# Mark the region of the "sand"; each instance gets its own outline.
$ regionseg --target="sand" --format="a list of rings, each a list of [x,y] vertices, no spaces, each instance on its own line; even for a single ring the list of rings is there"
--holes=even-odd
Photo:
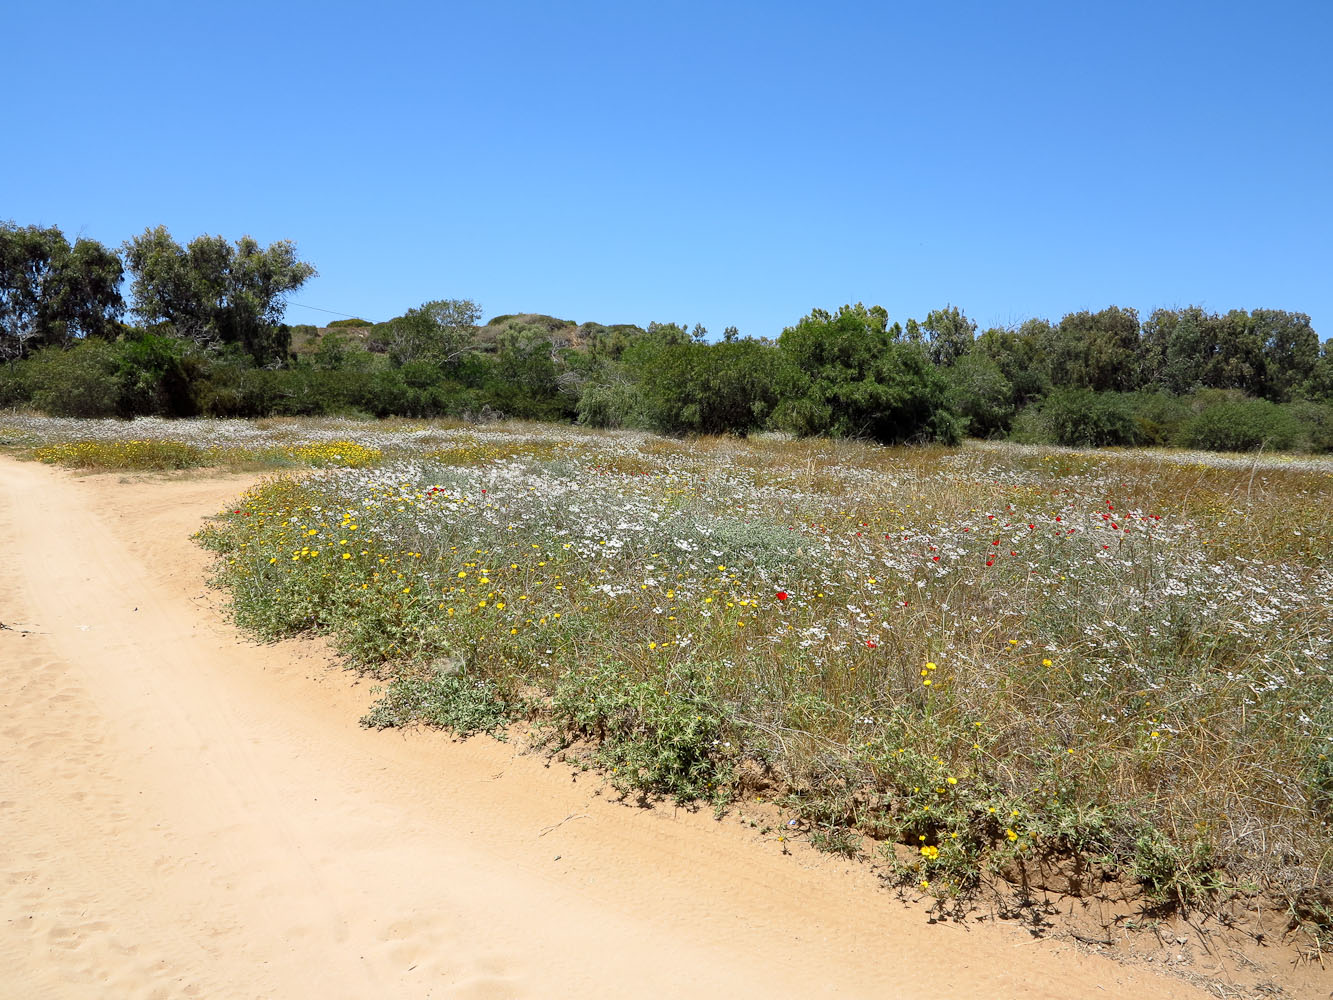
[[[372,697],[369,684],[333,668],[317,643],[252,644],[228,624],[205,585],[208,558],[188,536],[247,485],[246,479],[83,476],[0,457],[0,855],[0,997],[349,997],[920,997],[1205,997],[1186,983],[1030,936],[1017,926],[931,924],[854,866],[803,850],[785,856],[774,839],[704,812],[618,803],[597,778],[492,739],[454,742],[438,732],[364,731],[356,721]]]

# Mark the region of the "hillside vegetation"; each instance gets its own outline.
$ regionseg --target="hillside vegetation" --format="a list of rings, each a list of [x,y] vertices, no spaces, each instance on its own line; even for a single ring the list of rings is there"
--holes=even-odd
[[[0,406],[34,408],[54,415],[235,417],[337,415],[534,419],[673,434],[748,434],[760,431],[877,441],[954,443],[964,436],[1080,446],[1169,445],[1196,449],[1326,451],[1333,447],[1333,358],[1304,313],[1262,308],[1215,313],[1196,307],[1154,310],[1147,318],[1117,306],[982,331],[954,305],[899,324],[881,306],[844,305],[835,312],[815,309],[773,338],[742,337],[733,326],[715,340],[701,325],[580,323],[537,313],[502,315],[483,323],[481,307],[468,299],[430,300],[382,323],[349,318],[322,328],[282,324],[284,299],[315,273],[285,241],[263,248],[252,240],[202,236],[182,247],[160,226],[126,242],[120,254],[83,239],[71,247],[58,231],[0,225],[0,360]],[[136,325],[126,325],[120,285],[128,267]]]

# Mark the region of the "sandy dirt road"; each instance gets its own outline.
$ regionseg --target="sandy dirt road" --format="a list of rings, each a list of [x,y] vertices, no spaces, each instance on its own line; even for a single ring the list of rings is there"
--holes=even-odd
[[[488,739],[454,743],[436,733],[365,732],[355,722],[371,695],[310,645],[253,646],[224,621],[204,586],[206,558],[188,536],[246,485],[243,479],[126,480],[110,475],[83,477],[0,457],[0,715],[0,998],[164,997],[731,997],[1202,997],[1193,987],[997,926],[931,926],[860,873],[802,851],[792,858],[738,825],[670,808],[642,810],[608,800],[594,780]]]

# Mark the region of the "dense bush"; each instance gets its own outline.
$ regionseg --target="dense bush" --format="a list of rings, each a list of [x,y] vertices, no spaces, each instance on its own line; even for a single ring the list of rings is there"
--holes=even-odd
[[[636,384],[624,365],[609,361],[593,368],[580,388],[577,407],[577,418],[580,423],[597,428],[618,428],[636,426],[638,415],[639,393]]]
[[[918,345],[891,339],[879,314],[859,306],[843,308],[836,317],[818,309],[782,334],[778,346],[783,358],[779,381],[779,399],[772,422],[778,427],[799,434],[865,438],[885,444],[924,439],[956,444],[962,433],[961,422],[948,406],[945,380]]]
[[[1013,385],[995,362],[981,352],[973,352],[963,356],[947,372],[949,405],[966,423],[966,433],[975,437],[991,437],[1004,434],[1009,430],[1015,411]]]
[[[1160,392],[1141,392],[1125,396],[1134,419],[1136,443],[1141,445],[1160,446],[1170,445],[1177,441],[1180,429],[1190,415],[1189,403],[1184,399]]]
[[[202,363],[198,352],[181,339],[160,333],[143,331],[129,337],[117,345],[117,375],[119,383],[117,409],[121,416],[147,415],[190,416],[199,411],[193,385],[201,379]]]
[[[1233,450],[1333,450],[1333,366],[1327,345],[1317,351],[1304,314],[1234,311],[1221,318],[1196,309],[1155,312],[1142,329],[1136,356],[1130,346],[1135,314],[1115,309],[1066,317],[1059,326],[1036,319],[1010,330],[990,329],[968,343],[974,325],[956,310],[931,313],[927,323],[889,324],[885,309],[857,304],[832,313],[816,309],[774,341],[739,337],[731,328],[721,342],[708,343],[703,327],[675,323],[605,326],[534,314],[502,315],[479,327],[480,307],[468,300],[437,300],[363,333],[348,332],[365,321],[345,319],[318,333],[314,327],[277,328],[277,339],[302,331],[297,352],[259,363],[242,344],[190,337],[165,320],[145,329],[115,325],[103,338],[70,340],[0,365],[0,407],[32,407],[60,415],[263,417],[269,415],[461,416],[488,413],[527,419],[655,430],[667,434],[747,434],[767,429],[893,443],[919,441],[957,442],[964,435],[1073,446],[1141,445]],[[1225,345],[1224,360],[1199,367],[1191,351],[1200,344]],[[1121,378],[1115,368],[1139,365],[1138,375]],[[1108,391],[1115,384],[1143,386],[1135,392]]]
[[[21,377],[26,387],[26,401],[39,410],[55,416],[90,417],[104,417],[117,415],[120,390],[119,367],[116,347],[104,341],[84,341],[73,349],[47,348],[20,363]]]
[[[1289,409],[1264,399],[1225,399],[1211,405],[1205,400],[1203,408],[1185,424],[1181,431],[1179,442],[1186,447],[1220,451],[1289,450],[1302,438],[1302,424]]]
[[[1108,392],[1099,393],[1089,389],[1067,389],[1056,390],[1038,405],[1036,424],[1044,438],[1052,443],[1069,446],[1133,445],[1139,441],[1139,434],[1130,397],[1124,394]]]
[[[648,426],[662,433],[744,434],[763,428],[778,399],[777,382],[781,357],[776,349],[752,340],[710,344],[695,342],[643,346],[629,349],[625,361],[636,373],[640,395],[639,407]]]
[[[1333,451],[1333,403],[1322,404],[1307,400],[1303,400],[1289,405],[1289,410],[1302,427],[1302,439],[1298,446],[1314,452],[1324,452]]]

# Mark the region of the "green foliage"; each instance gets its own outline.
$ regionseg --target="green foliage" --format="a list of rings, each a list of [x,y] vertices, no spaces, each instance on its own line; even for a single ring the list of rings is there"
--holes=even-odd
[[[233,245],[220,236],[200,236],[183,248],[162,225],[148,230],[123,244],[126,263],[131,274],[136,313],[148,322],[169,322],[183,335],[204,344],[236,344],[262,364],[286,359],[290,331],[280,326],[286,295],[296,290],[317,273],[312,266],[297,259],[295,246],[289,241],[278,241],[263,249],[250,236],[243,236]]]
[[[57,347],[46,348],[23,362],[23,376],[29,387],[29,399],[35,408],[54,416],[89,417],[106,417],[116,415],[120,387],[117,352],[113,346],[101,341],[85,341],[68,350]]]
[[[486,388],[486,395],[492,407],[508,415],[528,419],[559,419],[571,417],[578,411],[575,396],[561,392],[560,380],[565,368],[564,360],[552,343],[549,331],[538,325],[511,323],[500,329],[497,339],[497,353]]]
[[[945,381],[918,347],[889,339],[884,315],[859,305],[842,307],[836,317],[817,309],[795,326],[784,331],[777,345],[785,362],[779,379],[779,401],[774,414],[775,425],[801,435],[826,434],[837,437],[863,437],[886,444],[921,439],[955,443],[961,436],[960,420],[948,409]]]
[[[1112,306],[1095,313],[1084,311],[1067,315],[1059,322],[1058,335],[1068,368],[1065,385],[1089,388],[1098,391],[1130,392],[1140,386],[1140,369],[1137,356],[1139,346],[1140,324],[1136,310]]]
[[[388,322],[385,326],[384,338],[390,358],[396,365],[422,360],[447,368],[455,366],[464,354],[472,347],[481,315],[481,307],[474,301],[463,299],[429,301]]]
[[[11,408],[18,408],[30,404],[30,394],[28,386],[22,375],[22,366],[12,363],[6,364],[0,363],[0,410]]]
[[[1225,885],[1218,870],[1211,843],[1201,838],[1183,845],[1153,826],[1142,831],[1136,841],[1131,867],[1132,872],[1152,898],[1160,903],[1184,906],[1196,903],[1224,889]]]
[[[174,416],[192,416],[198,411],[193,385],[199,379],[203,362],[182,339],[156,332],[136,331],[117,345],[119,391],[116,410],[123,416],[151,415]]]
[[[513,721],[515,708],[489,679],[469,677],[465,671],[446,666],[424,671],[406,670],[393,678],[382,695],[361,720],[362,725],[378,729],[421,724],[449,730],[462,737],[480,732],[495,733]]]
[[[631,679],[621,664],[602,664],[565,673],[557,682],[551,709],[557,726],[599,739],[598,758],[612,770],[611,780],[620,790],[671,795],[682,800],[717,796],[728,778],[729,762],[720,747],[724,743],[722,713],[714,699],[709,671],[686,669],[676,675],[638,680]]]
[[[594,323],[589,323],[578,327],[577,336],[591,358],[598,360],[618,361],[630,344],[646,335],[647,331],[637,326],[625,324],[606,326]]]
[[[553,333],[559,330],[578,327],[573,321],[560,319],[549,315],[535,313],[507,314],[495,316],[487,322],[486,327],[503,327],[517,320],[521,325],[538,327],[548,333]]]
[[[119,256],[96,241],[79,238],[72,247],[58,228],[20,227],[11,221],[0,223],[0,361],[21,358],[39,347],[62,345],[77,337],[107,338],[115,335],[116,322],[125,307],[119,291],[123,269]]]
[[[1256,339],[1262,342],[1264,382],[1258,393],[1273,402],[1286,402],[1300,393],[1314,374],[1320,356],[1320,343],[1307,314],[1258,308],[1251,313],[1250,320],[1254,327]]]
[[[159,471],[198,468],[214,464],[215,458],[209,450],[183,442],[148,439],[129,441],[88,441],[70,442],[33,449],[33,457],[40,461],[72,468],[95,470],[146,470]]]
[[[811,845],[819,851],[851,859],[857,858],[862,852],[860,836],[849,828],[830,825],[829,827],[813,830],[810,836]]]
[[[928,350],[932,362],[938,366],[949,367],[970,352],[973,346],[977,324],[968,318],[955,306],[947,306],[943,309],[931,311],[920,326],[927,336]]]
[[[626,365],[607,360],[595,365],[581,387],[577,406],[578,422],[593,428],[619,428],[637,426],[640,401],[638,387]]]
[[[639,405],[648,425],[661,433],[745,434],[763,427],[778,398],[777,384],[781,359],[776,349],[752,340],[708,344],[701,341],[660,341],[650,335],[631,347],[625,354],[625,363],[636,375],[640,396]]]
[[[637,427],[672,434],[748,434],[765,428],[887,443],[960,440],[962,434],[1074,445],[1168,444],[1211,449],[1333,449],[1333,361],[1303,313],[1263,309],[1215,314],[1196,307],[1155,311],[1140,325],[1136,311],[1113,306],[984,332],[952,305],[899,327],[881,306],[843,306],[835,315],[817,308],[774,341],[742,338],[733,326],[713,345],[701,324],[583,325],[538,313],[499,315],[480,328],[481,309],[472,300],[432,300],[382,325],[347,317],[323,331],[280,324],[284,297],[315,273],[286,241],[262,249],[254,240],[201,236],[183,248],[159,225],[124,244],[139,315],[151,325],[140,331],[120,325],[120,257],[91,240],[68,244],[59,230],[10,224],[0,225],[0,358],[21,359],[40,348],[93,339],[117,341],[114,352],[74,351],[0,369],[0,406],[34,405],[55,413],[247,416],[363,413],[423,417],[487,413],[541,420],[575,420],[592,427]],[[297,357],[286,356],[293,328],[301,335]]]
[[[1222,451],[1289,450],[1302,436],[1301,424],[1290,411],[1266,400],[1222,397],[1216,402],[1201,393],[1196,402],[1203,408],[1185,424],[1180,433],[1180,443],[1186,447]]]
[[[698,524],[701,546],[718,553],[717,557],[724,565],[756,568],[772,579],[795,573],[804,561],[805,557],[800,550],[799,540],[793,531],[781,525],[729,519],[702,523]]]
[[[1164,446],[1173,444],[1178,440],[1180,428],[1191,414],[1188,401],[1160,392],[1139,392],[1126,397],[1132,411],[1135,424],[1135,440],[1139,445]]]
[[[1320,453],[1333,451],[1333,402],[1322,403],[1303,400],[1290,404],[1287,408],[1302,427],[1302,435],[1301,444],[1313,452]]]
[[[1098,393],[1089,389],[1067,388],[1052,392],[1039,406],[1038,420],[1043,438],[1049,442],[1069,446],[1105,446],[1128,445],[1136,443],[1139,432],[1129,400],[1120,393]]]
[[[314,350],[309,356],[310,362],[315,368],[328,371],[343,371],[366,372],[374,365],[374,355],[360,347],[358,343],[339,328],[330,328],[320,338]]]
[[[1008,431],[1015,411],[1013,386],[1005,376],[996,362],[979,350],[962,356],[947,372],[949,406],[966,422],[966,433],[976,437],[990,437],[1003,434]]]
[[[992,360],[1011,387],[1013,406],[1018,407],[1043,396],[1051,390],[1050,370],[1041,352],[1041,343],[1051,324],[1041,320],[1030,320],[1016,330],[988,329],[975,342],[973,354]]]
[[[1312,812],[1317,819],[1326,824],[1333,824],[1333,705],[1325,704],[1315,716],[1315,734],[1309,745],[1303,773],[1307,796]]]

